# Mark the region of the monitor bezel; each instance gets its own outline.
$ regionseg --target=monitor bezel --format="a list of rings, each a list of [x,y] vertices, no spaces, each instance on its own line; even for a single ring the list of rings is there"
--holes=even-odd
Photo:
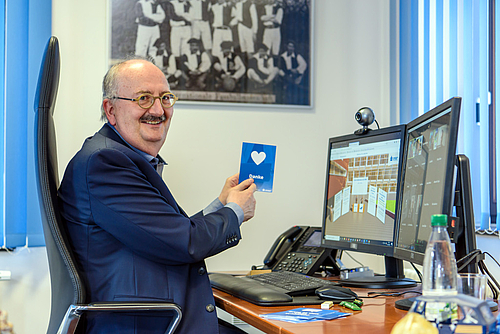
[[[328,196],[329,174],[331,148],[332,144],[342,142],[353,141],[361,139],[380,136],[388,134],[395,134],[399,133],[400,145],[396,194],[400,193],[402,169],[402,160],[404,156],[404,152],[406,133],[406,125],[397,125],[369,131],[365,134],[349,134],[330,138],[328,144],[327,155],[325,187],[324,194],[321,236],[321,246],[325,248],[343,250],[354,251],[358,252],[392,257],[396,238],[396,232],[399,228],[396,226],[397,222],[397,210],[399,207],[399,196],[396,197],[396,209],[393,227],[392,246],[357,244],[357,248],[352,248],[345,242],[330,240],[325,239]]]
[[[453,97],[430,110],[408,123],[405,140],[404,158],[402,162],[401,189],[398,202],[400,207],[398,206],[396,219],[398,228],[395,232],[394,257],[398,259],[408,261],[422,266],[424,258],[424,253],[399,247],[398,243],[400,231],[401,207],[403,198],[403,190],[405,178],[408,149],[409,137],[411,130],[419,126],[450,108],[450,129],[448,133],[449,145],[449,149],[447,159],[448,162],[445,174],[444,187],[445,191],[441,213],[451,215],[454,202],[453,198],[455,169],[455,162],[460,109],[461,105],[461,97]]]

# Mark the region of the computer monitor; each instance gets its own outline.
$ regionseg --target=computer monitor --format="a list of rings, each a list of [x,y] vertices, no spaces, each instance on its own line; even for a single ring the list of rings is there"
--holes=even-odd
[[[461,98],[452,98],[429,111],[407,124],[407,129],[403,176],[398,224],[397,239],[394,249],[394,257],[422,265],[426,247],[431,231],[431,216],[435,214],[446,214],[450,216],[452,212],[455,170],[456,146]]]
[[[475,229],[470,172],[470,166],[467,157],[461,154],[456,155],[456,146],[461,102],[461,98],[455,97],[443,103],[412,121],[407,126],[407,132],[405,152],[403,163],[403,180],[399,213],[397,218],[399,229],[397,233],[398,237],[394,249],[394,257],[401,260],[406,260],[416,264],[422,265],[428,240],[432,229],[430,223],[432,214],[445,214],[450,216],[448,230],[451,240],[455,245],[455,256],[458,261],[476,250]],[[456,263],[460,272],[478,273],[478,258]],[[409,309],[413,302],[414,298],[396,300],[396,307],[405,310]],[[499,306],[494,302],[489,304],[492,310],[496,310]]]
[[[329,139],[324,202],[324,212],[322,224],[322,247],[361,252],[386,256],[386,276],[360,277],[343,281],[343,285],[376,288],[389,288],[415,285],[415,281],[403,279],[402,262],[396,260],[392,257],[396,235],[396,219],[402,162],[405,140],[405,125],[372,130],[363,135],[352,134]]]

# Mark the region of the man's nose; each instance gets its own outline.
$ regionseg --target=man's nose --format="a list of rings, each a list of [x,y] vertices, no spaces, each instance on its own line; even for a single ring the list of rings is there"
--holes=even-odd
[[[156,98],[154,101],[152,106],[150,107],[149,112],[150,114],[155,115],[161,116],[164,112],[164,109],[161,103],[160,99]]]

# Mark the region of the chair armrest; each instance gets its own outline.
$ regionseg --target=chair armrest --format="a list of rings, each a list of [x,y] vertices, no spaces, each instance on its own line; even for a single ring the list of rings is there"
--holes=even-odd
[[[64,317],[57,334],[65,334],[74,333],[81,316],[85,312],[148,312],[174,312],[174,317],[165,334],[170,334],[174,332],[180,322],[182,315],[181,307],[176,304],[168,302],[163,303],[159,302],[149,303],[151,302],[100,302],[88,304],[70,305]]]

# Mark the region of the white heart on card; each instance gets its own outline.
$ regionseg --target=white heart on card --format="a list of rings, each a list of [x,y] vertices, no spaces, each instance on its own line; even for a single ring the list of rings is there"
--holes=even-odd
[[[266,156],[265,152],[261,152],[259,153],[256,151],[252,151],[251,156],[252,160],[254,161],[256,165],[258,165],[264,161],[266,157]]]

